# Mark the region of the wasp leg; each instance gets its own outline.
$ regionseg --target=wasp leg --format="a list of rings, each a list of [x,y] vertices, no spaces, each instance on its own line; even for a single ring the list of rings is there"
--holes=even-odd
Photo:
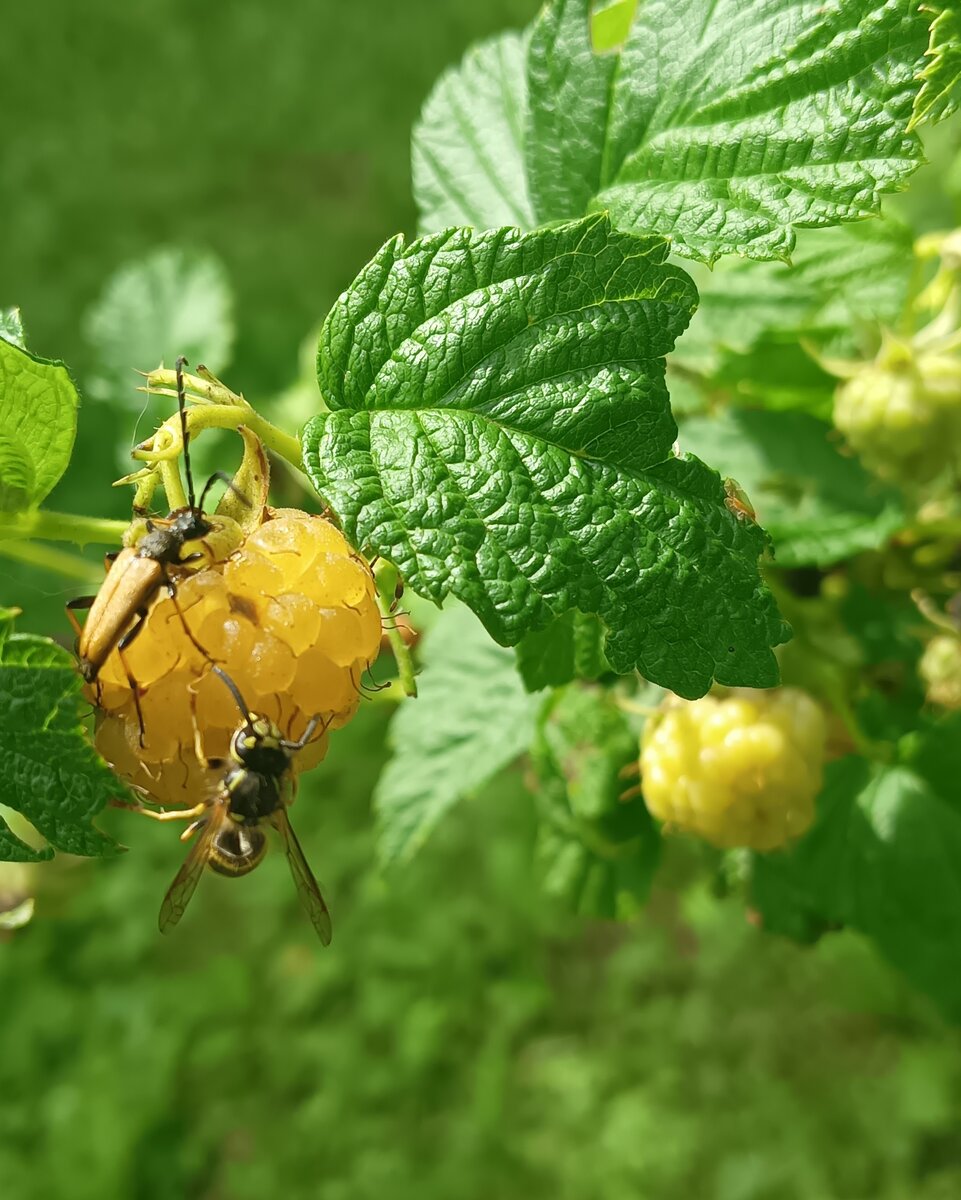
[[[163,822],[177,820],[195,820],[203,815],[207,807],[206,802],[201,802],[190,809],[177,809],[157,811],[143,806],[130,805],[131,810],[155,820]]]
[[[207,758],[203,748],[201,731],[197,720],[196,707],[196,693],[190,690],[190,708],[194,734],[194,752],[200,766],[206,769],[218,770],[226,766],[226,760],[219,758]]]
[[[65,606],[66,614],[78,638],[81,636],[83,628],[75,614],[78,610],[82,611],[87,610],[92,606],[96,598],[95,596],[89,595],[75,598],[67,602]]]

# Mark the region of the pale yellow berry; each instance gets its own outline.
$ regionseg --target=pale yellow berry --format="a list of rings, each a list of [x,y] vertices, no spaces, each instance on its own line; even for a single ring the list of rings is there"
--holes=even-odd
[[[762,851],[776,848],[804,832],[814,819],[816,797],[821,787],[826,735],[825,718],[814,700],[798,689],[784,688],[771,691],[740,690],[691,702],[672,698],[644,727],[640,759],[643,790],[648,809],[669,827],[690,831],[719,847],[748,847]]]

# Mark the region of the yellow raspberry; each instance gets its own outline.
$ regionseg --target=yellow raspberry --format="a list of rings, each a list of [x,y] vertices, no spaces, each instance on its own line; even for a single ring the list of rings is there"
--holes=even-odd
[[[935,635],[927,644],[918,665],[919,673],[926,687],[926,696],[929,702],[951,709],[961,709],[961,638],[948,633]]]
[[[179,580],[173,600],[164,593],[152,604],[142,629],[122,656],[139,690],[144,729],[143,744],[133,691],[119,653],[113,650],[87,694],[100,708],[96,745],[117,772],[168,808],[195,804],[217,786],[223,772],[204,770],[194,751],[195,724],[200,731],[203,754],[223,758],[242,716],[223,681],[210,670],[210,656],[234,680],[251,711],[268,716],[289,739],[298,739],[313,716],[320,715],[332,729],[346,724],[358,709],[362,674],[375,659],[381,642],[381,623],[371,568],[330,521],[292,509],[267,510],[267,519],[254,529],[226,561],[213,563]],[[306,770],[325,757],[327,732],[297,754],[294,770]]]
[[[749,847],[761,851],[776,849],[804,832],[813,821],[816,797],[821,787],[827,727],[821,710],[807,694],[794,688],[769,691],[743,689],[690,702],[672,698],[647,722],[642,737],[640,762],[644,797],[650,812],[669,826],[695,833],[717,847]]]

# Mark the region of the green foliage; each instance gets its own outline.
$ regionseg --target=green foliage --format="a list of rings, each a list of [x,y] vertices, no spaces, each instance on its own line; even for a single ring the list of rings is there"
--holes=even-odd
[[[139,261],[124,265],[109,281],[88,317],[84,328],[97,365],[86,384],[93,398],[124,403],[130,408],[143,407],[134,387],[140,382],[132,368],[151,369],[159,365],[171,366],[179,354],[195,365],[201,362],[215,373],[229,363],[234,339],[232,297],[222,264],[209,253],[197,253],[182,249],[159,249]]]
[[[526,230],[536,224],[528,197],[523,152],[526,97],[524,66],[526,39],[514,33],[506,33],[472,48],[461,65],[446,72],[436,85],[412,136],[412,176],[421,209],[421,230],[426,234],[464,223],[480,228],[513,225]]]
[[[380,827],[380,853],[384,863],[408,859],[416,853],[448,810],[461,798],[472,793],[526,750],[534,733],[534,715],[540,702],[524,693],[510,653],[493,644],[471,614],[460,606],[444,613],[425,638],[424,677],[418,687],[417,702],[405,702],[390,728],[394,753],[378,783],[374,799]]]
[[[528,634],[517,644],[517,666],[527,690],[534,691],[547,687],[557,687],[576,679],[596,679],[610,669],[603,650],[607,632],[598,619],[575,610],[556,618],[543,629]]]
[[[537,798],[541,821],[535,855],[547,893],[563,900],[573,911],[610,918],[632,916],[646,902],[660,855],[661,837],[639,793],[626,797],[625,769],[637,763],[638,740],[611,692],[574,687],[556,693],[554,702],[544,708],[531,756],[540,784]]]
[[[494,210],[481,222],[470,186],[484,161],[525,159],[527,184],[537,223],[575,217],[593,208],[604,208],[620,228],[671,236],[678,253],[712,262],[721,254],[738,253],[762,260],[790,256],[798,227],[831,225],[878,214],[881,193],[898,188],[921,161],[920,145],[910,128],[928,27],[914,0],[844,4],[835,8],[786,7],[778,0],[745,5],[691,0],[679,5],[662,0],[641,4],[621,46],[626,8],[596,20],[592,43],[590,0],[552,0],[532,28],[527,51],[527,123],[522,136],[504,119],[471,131],[475,154],[465,146],[445,160],[443,209],[437,204],[436,180],[415,177],[424,229],[438,229],[437,220],[496,224]],[[448,75],[423,112],[414,144],[446,144],[458,140],[458,105],[452,100],[470,87],[467,75]],[[457,206],[457,196],[472,197],[468,209]],[[500,140],[500,155],[492,152],[491,138]]]
[[[695,459],[677,459],[670,453],[676,430],[666,402],[662,359],[693,310],[693,288],[682,270],[665,265],[666,244],[615,233],[602,217],[525,235],[506,229],[478,235],[459,230],[406,244],[399,238],[387,244],[331,311],[322,332],[317,374],[330,412],[315,417],[304,432],[305,464],[318,491],[341,517],[351,538],[394,562],[412,589],[438,602],[451,593],[474,609],[496,640],[509,645],[572,608],[599,615],[609,629],[606,656],[619,672],[634,669],[685,696],[701,695],[713,681],[768,687],[778,678],[771,649],[787,633],[756,570],[764,534],[734,519],[724,506],[720,479]]]
[[[76,854],[102,854],[114,847],[111,841],[90,823],[112,798],[122,798],[126,791],[91,747],[83,726],[85,703],[80,695],[81,683],[72,655],[48,639],[10,633],[10,613],[0,614],[0,792],[6,805],[26,816],[53,848]],[[49,856],[49,852],[35,852],[14,836],[0,818],[0,859],[31,862]]]
[[[945,774],[934,786],[903,765],[879,765],[854,756],[830,764],[815,826],[793,851],[754,859],[752,893],[767,928],[795,934],[804,923],[847,925],[869,935],[885,956],[956,1018],[961,1018],[961,981],[955,967],[961,928],[961,812],[958,801],[956,772]]]
[[[745,488],[760,521],[772,538],[779,566],[828,565],[865,550],[880,548],[891,534],[904,525],[907,513],[898,492],[876,481],[854,458],[840,454],[831,426],[801,412],[729,410],[714,417],[699,417],[683,422],[680,438],[683,448],[710,462]]]
[[[923,6],[925,12],[934,16],[930,29],[929,44],[925,53],[928,60],[920,73],[922,84],[915,101],[912,125],[917,125],[925,121],[936,122],[954,113],[961,102],[961,12],[955,7],[937,3],[930,3]]]
[[[39,504],[57,483],[69,462],[76,434],[78,398],[76,389],[64,365],[34,356],[5,338],[0,338],[0,464],[4,468],[0,490],[0,511],[17,512]]]

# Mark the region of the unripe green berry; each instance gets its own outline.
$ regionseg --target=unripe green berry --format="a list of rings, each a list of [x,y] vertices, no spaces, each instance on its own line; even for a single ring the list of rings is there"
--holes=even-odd
[[[926,687],[926,696],[929,702],[951,709],[961,709],[961,638],[949,633],[935,635],[928,643],[919,662],[919,673]]]

